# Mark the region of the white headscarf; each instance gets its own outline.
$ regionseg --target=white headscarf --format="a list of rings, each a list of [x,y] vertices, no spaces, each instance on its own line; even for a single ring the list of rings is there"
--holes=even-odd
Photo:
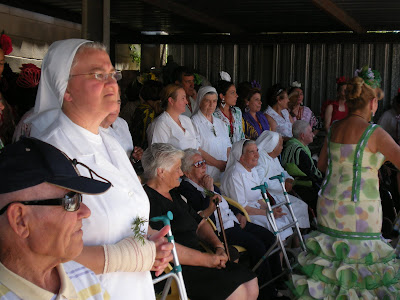
[[[264,130],[261,135],[257,138],[256,143],[258,147],[259,151],[265,151],[266,153],[270,153],[275,149],[279,142],[280,134],[276,132],[272,131]]]
[[[41,76],[33,114],[24,123],[33,123],[31,135],[36,136],[40,135],[44,130],[56,120],[60,113],[63,102],[63,98],[67,87],[72,62],[79,47],[83,44],[92,41],[81,39],[68,39],[66,40],[56,41],[49,47],[48,51],[43,60],[42,67]]]
[[[192,115],[194,115],[199,111],[201,103],[206,94],[211,93],[218,95],[218,94],[215,88],[211,86],[203,86],[198,90],[197,99],[195,103],[195,104]]]
[[[236,162],[239,161],[241,156],[242,156],[243,150],[243,146],[246,140],[248,139],[243,139],[233,143],[229,156],[226,167],[226,171],[227,170],[235,165]]]

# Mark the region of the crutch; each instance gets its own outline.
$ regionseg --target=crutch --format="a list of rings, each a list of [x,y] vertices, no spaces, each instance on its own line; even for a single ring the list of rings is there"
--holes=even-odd
[[[303,251],[307,251],[306,250],[305,244],[298,224],[298,221],[294,213],[292,208],[292,204],[289,197],[285,187],[284,180],[284,178],[285,176],[283,172],[281,174],[268,178],[271,180],[279,180],[283,193],[285,197],[287,206],[289,210],[295,224],[296,229],[300,242],[301,246]]]
[[[180,297],[181,300],[188,300],[186,292],[185,285],[182,274],[182,268],[179,262],[173,235],[171,229],[170,229],[167,235],[167,240],[173,244],[173,248],[172,250],[174,266],[172,270],[168,273],[158,277],[153,280],[153,284],[155,284],[166,279],[167,279],[166,283],[164,287],[162,295],[161,300],[165,300],[168,294],[171,284],[173,278],[176,280],[179,291]],[[169,210],[166,215],[162,216],[156,217],[151,218],[150,221],[155,222],[161,221],[165,224],[163,226],[170,225],[170,222],[173,218],[173,213]]]
[[[267,218],[272,228],[273,232],[276,237],[283,254],[287,265],[290,270],[291,266],[286,252],[284,244],[280,235],[280,233],[287,229],[292,227],[293,223],[288,224],[281,228],[278,228],[273,213],[273,208],[281,206],[285,204],[277,204],[272,207],[269,198],[267,194],[267,190],[268,186],[266,182],[263,184],[252,188],[252,190],[257,190],[257,189],[261,190],[261,194],[263,199],[266,203],[268,208],[268,211]],[[253,269],[254,270],[259,267],[259,266],[262,262],[261,259]]]

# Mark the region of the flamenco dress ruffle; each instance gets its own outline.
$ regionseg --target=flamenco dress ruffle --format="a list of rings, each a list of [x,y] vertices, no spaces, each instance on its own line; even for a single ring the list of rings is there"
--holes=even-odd
[[[358,238],[340,238],[318,231],[311,233],[306,242],[307,252],[301,252],[298,258],[299,270],[303,275],[294,274],[289,285],[296,298],[305,299],[400,299],[400,264],[396,257],[394,249],[380,238],[379,233],[373,238],[364,239],[362,236]],[[333,231],[325,228],[321,231]]]

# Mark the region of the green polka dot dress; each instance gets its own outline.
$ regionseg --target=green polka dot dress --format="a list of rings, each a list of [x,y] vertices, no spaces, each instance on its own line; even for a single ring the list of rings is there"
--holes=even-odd
[[[298,258],[299,264],[299,274],[294,274],[289,284],[296,297],[302,299],[400,299],[400,281],[399,262],[395,258],[394,249],[381,239],[382,212],[379,191],[378,171],[384,161],[384,156],[380,153],[371,153],[366,146],[369,138],[378,125],[372,124],[367,127],[358,144],[340,144],[330,141],[330,132],[328,136],[328,170],[321,189],[317,207],[319,227],[317,231],[311,233],[306,241],[308,251],[300,254]]]

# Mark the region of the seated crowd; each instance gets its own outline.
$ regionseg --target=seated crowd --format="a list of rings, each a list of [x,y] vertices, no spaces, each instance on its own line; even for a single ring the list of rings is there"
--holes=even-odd
[[[44,60],[34,109],[26,110],[15,120],[21,119],[12,144],[15,122],[7,99],[0,98],[0,149],[6,145],[0,155],[0,217],[2,234],[0,240],[0,296],[15,294],[14,300],[27,298],[25,291],[45,296],[62,295],[66,298],[89,299],[156,299],[151,277],[160,275],[172,259],[172,244],[164,238],[170,227],[148,221],[171,210],[174,215],[171,225],[189,299],[271,299],[284,297],[278,290],[280,282],[269,282],[282,272],[281,253],[276,252],[267,258],[263,257],[276,239],[268,217],[268,207],[256,186],[266,183],[272,204],[285,203],[287,191],[295,217],[302,232],[311,229],[309,207],[315,209],[318,191],[323,178],[309,147],[317,131],[315,115],[303,103],[304,93],[298,81],[288,89],[278,83],[270,87],[265,96],[269,106],[262,112],[262,96],[260,87],[254,84],[241,84],[239,101],[235,86],[227,72],[221,72],[221,79],[214,85],[195,86],[195,74],[186,67],[175,69],[173,82],[163,87],[161,82],[147,80],[139,90],[140,104],[125,120],[120,117],[121,93],[117,83],[122,73],[115,70],[103,45],[86,40],[72,39],[52,43]],[[284,205],[274,208],[272,212],[279,229],[294,221],[289,209]],[[228,245],[246,247],[247,262]],[[294,234],[294,230],[290,226],[279,234],[284,241]],[[271,178],[282,173],[284,177],[283,184]],[[327,114],[331,113],[333,104],[329,104]],[[87,288],[92,294],[80,293]],[[0,48],[0,60],[5,58]],[[312,182],[302,185],[296,182]],[[259,290],[264,283],[270,284]],[[215,233],[210,223],[215,224]]]

